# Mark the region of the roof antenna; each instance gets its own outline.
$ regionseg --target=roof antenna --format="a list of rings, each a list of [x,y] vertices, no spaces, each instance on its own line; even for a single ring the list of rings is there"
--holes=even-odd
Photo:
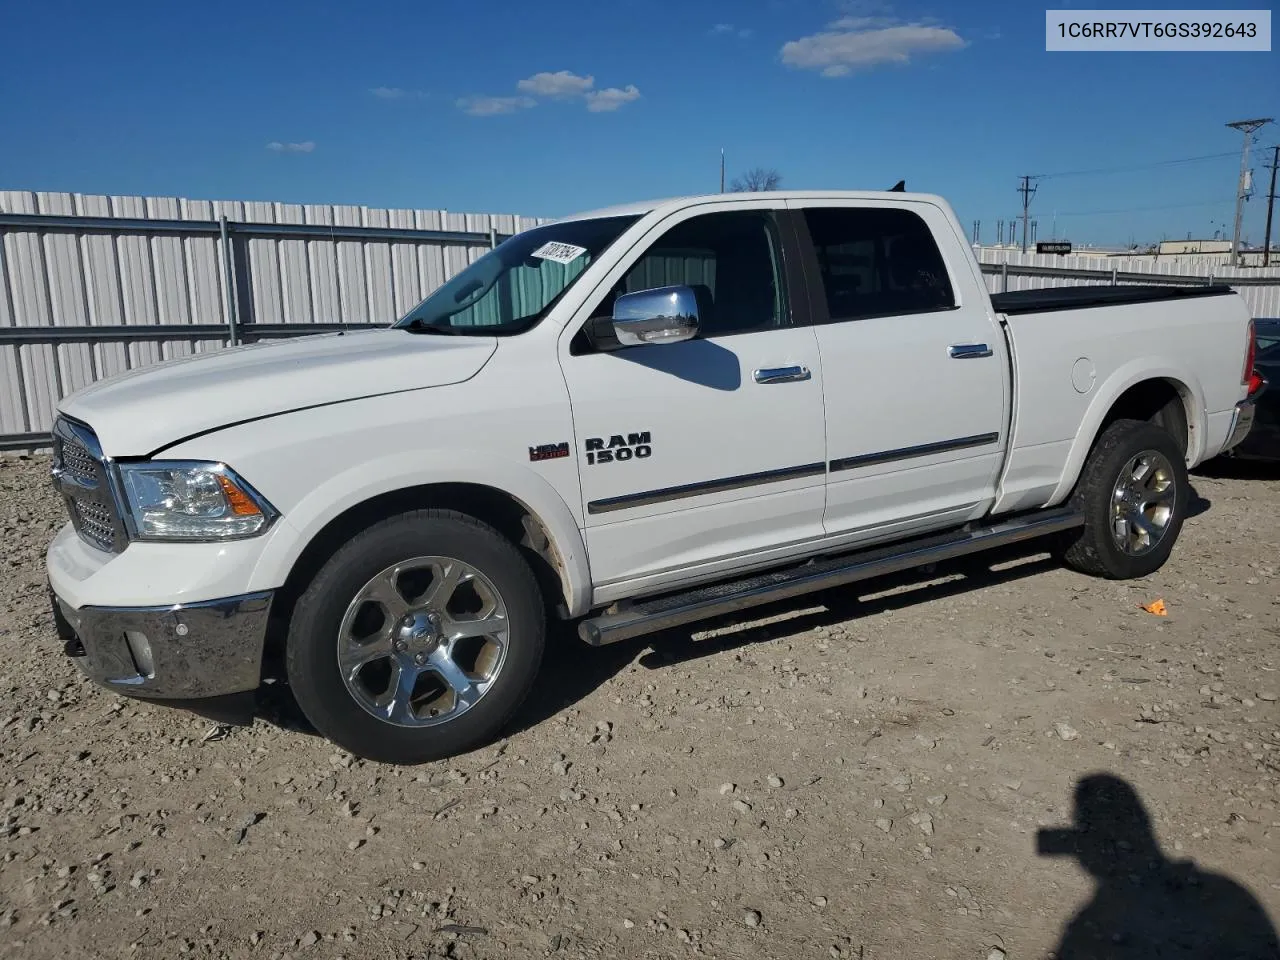
[[[890,188],[889,192],[905,192],[905,180],[899,180],[894,186]]]

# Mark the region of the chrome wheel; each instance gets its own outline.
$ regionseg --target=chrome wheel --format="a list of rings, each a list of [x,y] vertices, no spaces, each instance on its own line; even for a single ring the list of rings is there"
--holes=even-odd
[[[506,604],[490,580],[477,569],[461,561],[444,557],[419,557],[389,566],[367,582],[349,604],[340,625],[337,656],[342,679],[349,693],[364,710],[382,720],[404,727],[426,727],[453,720],[474,706],[492,686],[505,663],[509,632]]]
[[[1112,504],[1112,536],[1122,551],[1131,556],[1139,556],[1150,552],[1163,540],[1173,516],[1177,492],[1175,474],[1172,465],[1165,455],[1148,449],[1127,461],[1113,489]]]

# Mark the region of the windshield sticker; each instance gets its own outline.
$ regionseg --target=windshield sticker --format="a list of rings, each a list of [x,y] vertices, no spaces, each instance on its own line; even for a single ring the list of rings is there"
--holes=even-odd
[[[562,264],[568,264],[588,252],[585,248],[562,242],[548,242],[533,252],[531,256],[549,260]]]

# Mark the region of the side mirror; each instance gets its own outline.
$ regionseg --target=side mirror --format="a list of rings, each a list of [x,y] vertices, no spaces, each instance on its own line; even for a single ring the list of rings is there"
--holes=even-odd
[[[622,346],[674,343],[691,339],[697,334],[699,327],[697,300],[693,289],[687,286],[668,286],[617,296],[613,311],[613,326],[616,337]]]

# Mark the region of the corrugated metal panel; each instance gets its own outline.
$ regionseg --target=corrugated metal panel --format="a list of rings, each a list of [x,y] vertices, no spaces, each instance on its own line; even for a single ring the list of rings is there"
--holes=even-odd
[[[44,234],[42,238],[51,321],[56,326],[77,326],[89,323],[84,295],[84,273],[77,238],[71,234]],[[90,344],[67,343],[57,345],[54,349],[59,375],[60,397],[86,386],[98,377]],[[41,193],[35,198],[41,214],[75,215],[74,197],[68,193]]]
[[[29,430],[25,406],[24,386],[16,346],[0,346],[0,433],[23,433]],[[11,327],[15,325],[12,301],[7,245],[0,242],[0,327]],[[2,193],[0,201],[8,204],[9,193]]]
[[[219,268],[219,242],[213,237],[189,236],[182,239],[186,264],[187,296],[191,321],[196,324],[226,324],[222,283],[222,272]],[[208,201],[196,201],[182,200],[180,220],[210,221],[216,219],[213,204]]]
[[[34,231],[12,231],[4,235],[4,247],[12,314],[16,326],[47,326],[52,324],[52,311],[44,257],[39,235]],[[29,344],[16,347],[16,361],[22,389],[22,401],[26,422],[51,422],[53,405],[62,394],[55,349],[51,344]],[[34,193],[14,192],[7,196],[14,212],[39,213]]]
[[[306,240],[309,284],[313,322],[345,322],[340,305],[340,293],[338,280],[337,251],[333,242],[315,240]],[[319,205],[308,205],[304,207],[304,222],[315,225],[334,225],[333,213],[331,207]]]
[[[116,238],[116,243],[121,281],[120,285],[126,325],[155,325],[158,321],[154,268],[147,237],[134,235],[122,235]],[[113,216],[146,218],[145,198],[111,196]],[[161,357],[158,343],[130,343],[127,347],[131,367],[157,362]]]
[[[281,271],[277,245],[279,241],[274,238],[250,238],[248,242],[252,316],[243,318],[241,322],[265,322],[266,317],[279,318],[283,317]],[[267,202],[246,202],[243,220],[258,223],[277,223],[275,204]]]
[[[227,323],[221,243],[215,235],[15,229],[4,229],[0,246],[0,326],[100,326]],[[474,244],[372,240],[242,237],[245,289],[232,292],[244,323],[391,322],[485,251]],[[383,210],[346,206],[310,205],[1,191],[0,212],[150,219],[248,222],[488,231],[491,226],[505,235],[536,224],[536,219],[512,215],[464,214],[433,210]],[[57,399],[97,379],[162,359],[224,347],[226,342],[177,339],[160,342],[111,342],[4,345],[0,350],[0,434],[47,430]]]
[[[278,243],[281,297],[281,310],[278,322],[293,323],[313,323],[310,273],[308,259],[308,241],[301,239],[281,239]],[[305,209],[298,204],[276,204],[276,223],[306,223]]]
[[[384,243],[364,242],[363,246],[364,256],[366,299],[369,317],[373,322],[388,323],[397,316],[395,305],[395,288],[392,267],[391,244]],[[389,211],[362,208],[364,226],[386,228],[390,226]]]
[[[397,318],[403,316],[425,297],[426,293],[423,282],[421,269],[417,254],[419,244],[407,243],[394,243],[390,245],[393,282],[393,297],[392,312]],[[416,229],[415,210],[389,210],[388,215],[389,225],[394,228]]]
[[[370,320],[368,309],[366,275],[363,252],[363,243],[356,241],[338,241],[336,245],[341,322],[366,323]],[[360,207],[345,205],[334,205],[332,209],[333,224],[347,226],[361,226],[363,219]],[[332,322],[340,318],[333,318]]]

